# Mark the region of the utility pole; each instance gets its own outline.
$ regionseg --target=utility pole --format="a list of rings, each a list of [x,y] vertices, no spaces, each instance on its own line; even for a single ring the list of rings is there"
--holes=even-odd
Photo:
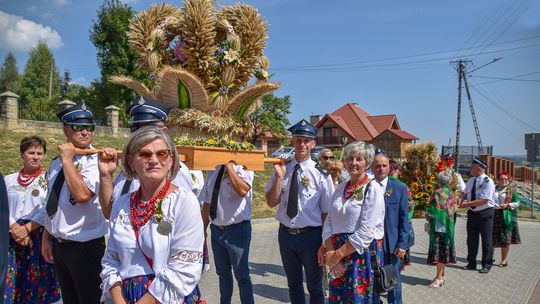
[[[476,137],[479,149],[479,154],[483,154],[483,147],[480,135],[479,127],[478,126],[474,109],[467,80],[467,76],[465,71],[465,67],[464,66],[461,70],[464,82],[468,100],[472,118],[474,127],[475,129]]]
[[[457,118],[456,137],[454,153],[454,157],[455,161],[454,166],[455,166],[454,170],[458,173],[459,165],[459,155],[460,135],[460,131],[461,109],[461,100],[462,78],[462,71],[463,65],[462,60],[460,60],[456,63],[458,63],[457,67],[458,71],[458,99]]]
[[[50,69],[50,74],[49,85],[48,100],[49,104],[51,104],[52,90],[52,82],[53,70],[52,72],[53,67],[53,63],[51,60]],[[40,120],[43,120],[42,113],[42,107],[40,102]]]

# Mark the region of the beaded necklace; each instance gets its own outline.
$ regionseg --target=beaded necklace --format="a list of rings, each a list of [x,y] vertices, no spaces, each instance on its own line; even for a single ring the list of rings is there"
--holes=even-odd
[[[27,174],[23,173],[23,169],[21,169],[17,178],[17,182],[23,187],[28,187],[38,176],[42,174],[43,170],[40,168],[37,170],[32,174]]]
[[[163,187],[153,198],[146,202],[141,202],[141,188],[136,192],[131,194],[130,200],[131,218],[133,226],[135,231],[138,231],[138,228],[144,226],[154,214],[157,209],[157,202],[163,199],[170,187],[171,183],[168,179]]]

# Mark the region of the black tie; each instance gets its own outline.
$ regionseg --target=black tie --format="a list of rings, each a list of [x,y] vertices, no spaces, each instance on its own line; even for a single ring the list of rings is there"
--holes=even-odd
[[[473,185],[473,187],[471,191],[471,201],[477,200],[476,199],[476,178],[474,178]],[[476,207],[477,206],[472,206],[471,209],[475,209]]]
[[[291,219],[295,217],[297,215],[298,211],[298,179],[297,177],[300,166],[299,164],[296,164],[293,171],[291,179],[289,193],[287,209],[287,214]]]
[[[130,187],[132,183],[132,180],[130,179],[126,179],[122,189],[121,191],[121,195],[123,195],[129,192]]]
[[[53,185],[52,190],[48,198],[46,207],[46,211],[49,217],[51,217],[57,212],[58,208],[58,202],[60,193],[65,180],[65,177],[63,173],[63,166],[58,173],[56,177],[55,181]]]
[[[223,165],[222,164],[215,181],[214,186],[212,193],[210,209],[210,216],[213,221],[216,218],[217,214],[217,207],[219,195],[221,184],[222,178],[224,173],[225,167],[226,166]]]

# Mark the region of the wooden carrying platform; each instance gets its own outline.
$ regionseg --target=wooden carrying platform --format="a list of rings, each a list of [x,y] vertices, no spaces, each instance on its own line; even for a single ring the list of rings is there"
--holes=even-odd
[[[214,170],[217,165],[225,164],[232,160],[234,163],[245,166],[247,170],[258,171],[264,170],[264,163],[280,163],[281,160],[277,158],[265,158],[265,152],[260,150],[231,150],[219,147],[193,146],[176,146],[179,155],[179,159],[187,165],[187,167],[193,170]],[[76,154],[94,154],[100,151],[97,149],[76,149]],[[117,151],[119,159],[121,156],[121,151]]]

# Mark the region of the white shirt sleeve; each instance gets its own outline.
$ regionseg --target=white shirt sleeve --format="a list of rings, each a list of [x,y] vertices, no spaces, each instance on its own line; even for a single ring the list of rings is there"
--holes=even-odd
[[[328,214],[330,206],[332,202],[332,198],[334,193],[334,185],[332,179],[330,175],[324,176],[323,174],[323,178],[321,184],[322,193],[319,201],[321,212],[321,213],[325,213]]]
[[[384,226],[385,210],[384,193],[382,188],[374,182],[371,182],[370,188],[366,195],[359,218],[356,230],[348,239],[353,246],[359,253],[363,253],[364,249],[369,248],[370,243],[375,239],[381,239],[384,235]]]
[[[179,196],[179,200],[174,204],[175,222],[171,240],[167,263],[156,275],[148,290],[160,303],[179,303],[194,290],[202,274],[202,259],[204,238],[203,223],[198,202],[193,194],[189,195],[183,195]]]
[[[110,297],[110,290],[115,283],[122,281],[119,271],[121,264],[119,258],[119,254],[117,250],[117,246],[115,238],[109,238],[107,244],[106,250],[101,262],[102,264],[102,271],[100,275],[102,279],[102,283],[101,288],[103,292],[102,300],[103,302],[105,297]],[[113,210],[109,222],[109,226],[108,233],[110,236],[114,229],[115,219],[118,215],[118,209],[113,204]]]

